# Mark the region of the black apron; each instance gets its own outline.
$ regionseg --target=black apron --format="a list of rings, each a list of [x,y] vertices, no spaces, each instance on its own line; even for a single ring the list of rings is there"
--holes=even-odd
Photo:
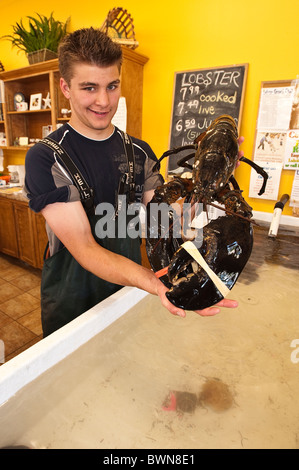
[[[96,276],[82,267],[65,247],[44,261],[41,284],[41,311],[43,335],[45,337],[60,328],[123,287],[106,281]],[[41,142],[54,150],[66,167],[79,191],[82,204],[88,217],[94,238],[99,244],[108,250],[126,257],[141,265],[140,238],[130,238],[126,232],[126,238],[97,238],[94,227],[101,216],[95,215],[93,200],[93,188],[89,187],[70,157],[58,143],[46,137]],[[133,148],[131,140],[128,135],[123,133],[123,139],[127,157],[129,171],[121,177],[118,193],[125,195],[128,203],[135,202],[135,189],[134,176],[135,170]],[[116,213],[115,224],[119,220]],[[129,216],[126,221],[129,223]]]

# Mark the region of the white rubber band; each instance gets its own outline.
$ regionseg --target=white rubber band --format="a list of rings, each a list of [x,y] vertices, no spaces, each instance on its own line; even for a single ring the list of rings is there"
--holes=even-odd
[[[224,283],[212,270],[208,265],[198,250],[195,244],[191,241],[187,241],[180,246],[185,249],[194,259],[206,272],[215,285],[222,295],[224,297],[226,297],[230,291],[226,285]]]

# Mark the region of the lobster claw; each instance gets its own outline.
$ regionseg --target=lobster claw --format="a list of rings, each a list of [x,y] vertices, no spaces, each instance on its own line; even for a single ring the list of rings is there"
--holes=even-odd
[[[170,302],[177,307],[187,310],[201,310],[211,306],[223,299],[222,294],[207,280],[205,287],[199,285],[198,274],[193,274],[179,284],[172,287],[166,294],[167,297]]]
[[[178,249],[172,258],[168,271],[168,277],[172,286],[166,294],[168,300],[176,306],[188,310],[200,310],[211,306],[222,300],[227,293],[235,284],[250,256],[253,243],[252,228],[250,223],[232,216],[224,216],[210,222],[203,230],[203,242],[198,251],[208,265],[207,270],[211,270],[220,280],[220,288],[217,282],[213,280],[213,275],[209,274],[203,267],[196,263],[190,254],[185,250],[183,245]]]
[[[169,301],[176,306],[188,310],[199,310],[213,305],[223,299],[224,295],[217,289],[205,270],[198,266],[196,272],[187,272],[192,264],[194,265],[194,260],[190,254],[182,247],[180,247],[173,257],[168,271],[168,275],[172,286],[166,294]],[[180,277],[183,273],[184,277]]]

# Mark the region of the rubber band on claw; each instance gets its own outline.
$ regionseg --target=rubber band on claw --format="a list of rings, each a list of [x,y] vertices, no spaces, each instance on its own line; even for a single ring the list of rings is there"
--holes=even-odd
[[[169,267],[168,266],[164,268],[163,268],[160,270],[156,272],[155,271],[155,276],[159,278],[169,273],[168,272]]]

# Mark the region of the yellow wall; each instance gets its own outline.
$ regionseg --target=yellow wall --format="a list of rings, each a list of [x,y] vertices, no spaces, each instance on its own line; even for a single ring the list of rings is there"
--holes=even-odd
[[[70,30],[91,26],[97,27],[101,26],[109,10],[117,5],[127,9],[134,19],[136,37],[140,44],[137,51],[149,57],[149,61],[145,67],[144,87],[143,138],[148,141],[159,157],[168,147],[174,76],[176,71],[242,63],[249,63],[247,83],[241,131],[246,140],[242,146],[246,157],[252,158],[253,145],[261,81],[292,79],[299,75],[298,60],[299,32],[297,22],[299,11],[299,0],[290,0],[286,3],[276,0],[252,0],[246,3],[235,0],[183,0],[150,1],[126,0],[122,5],[91,0],[85,4],[81,2],[64,2],[52,0],[49,8],[38,0],[29,0],[25,3],[21,0],[1,0],[0,34],[11,34],[11,25],[20,19],[36,12],[47,15],[53,10],[55,19],[63,21],[70,15]],[[241,164],[236,172],[236,176],[247,200],[255,210],[271,212],[275,202],[248,198],[250,170],[247,165]],[[0,42],[0,59],[6,70],[27,65],[27,60],[23,53],[18,54],[6,40]],[[290,194],[294,171],[283,169],[279,196],[286,192]],[[283,213],[292,214],[291,208],[287,206]]]

